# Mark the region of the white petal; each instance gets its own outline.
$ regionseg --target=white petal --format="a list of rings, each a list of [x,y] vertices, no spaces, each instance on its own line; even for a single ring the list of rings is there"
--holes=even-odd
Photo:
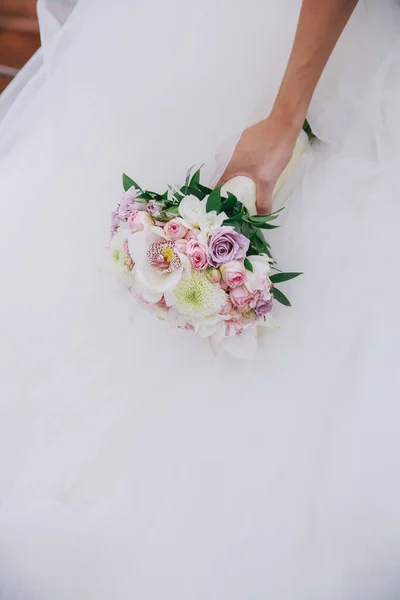
[[[257,214],[256,203],[256,185],[254,181],[248,177],[244,176],[237,176],[225,183],[221,190],[222,194],[229,192],[235,195],[238,199],[247,209],[251,217]]]
[[[175,295],[173,291],[168,291],[164,292],[164,297],[166,305],[169,307],[173,306],[176,302],[177,300]]]

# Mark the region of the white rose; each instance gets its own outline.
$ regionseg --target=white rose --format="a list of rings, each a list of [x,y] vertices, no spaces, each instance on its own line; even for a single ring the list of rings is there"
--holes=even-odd
[[[218,215],[216,211],[212,211],[207,213],[200,218],[199,224],[201,232],[205,234],[206,236],[210,234],[217,229],[222,226],[224,220],[228,218],[226,214],[222,212]]]
[[[257,290],[261,290],[264,289],[271,269],[270,265],[270,261],[269,257],[265,254],[261,254],[247,257],[253,268],[253,272],[246,270],[246,276],[245,285],[249,291],[253,292]]]
[[[221,189],[222,195],[226,195],[229,192],[237,197],[237,198],[247,209],[250,215],[253,216],[257,214],[256,203],[256,185],[253,180],[245,176],[237,176],[232,179],[223,185]]]
[[[179,212],[184,222],[188,224],[192,227],[199,227],[200,221],[202,217],[206,215],[206,200],[201,201],[196,197],[192,195],[188,195],[183,198],[179,206]]]
[[[257,214],[256,203],[256,185],[254,181],[248,177],[244,176],[238,176],[225,183],[222,189],[222,194],[229,192],[235,195],[238,199],[247,209],[250,215],[253,216]],[[299,136],[291,159],[289,163],[282,173],[278,180],[273,193],[273,198],[278,193],[296,167],[309,145],[308,135],[302,130]]]

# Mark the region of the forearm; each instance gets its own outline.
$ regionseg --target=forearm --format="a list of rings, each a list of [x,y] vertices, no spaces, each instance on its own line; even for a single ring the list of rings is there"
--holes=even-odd
[[[288,65],[272,112],[293,125],[294,129],[300,130],[306,116],[309,105],[318,82],[325,66],[340,36],[356,5],[359,0],[303,0],[296,35]]]

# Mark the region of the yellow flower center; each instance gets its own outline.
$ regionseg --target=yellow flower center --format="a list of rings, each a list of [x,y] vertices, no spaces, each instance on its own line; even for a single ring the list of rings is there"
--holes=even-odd
[[[174,257],[174,253],[172,248],[168,246],[163,248],[163,252],[162,254],[164,261],[169,265]]]

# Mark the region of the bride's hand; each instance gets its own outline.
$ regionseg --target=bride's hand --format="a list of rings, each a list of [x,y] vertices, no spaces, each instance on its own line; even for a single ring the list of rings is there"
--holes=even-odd
[[[272,196],[277,180],[291,159],[299,131],[290,123],[286,123],[278,116],[271,114],[268,118],[250,127],[243,132],[230,161],[219,182],[226,182],[236,176],[247,176],[255,182],[257,187],[257,210],[259,214],[266,214],[272,211]]]

